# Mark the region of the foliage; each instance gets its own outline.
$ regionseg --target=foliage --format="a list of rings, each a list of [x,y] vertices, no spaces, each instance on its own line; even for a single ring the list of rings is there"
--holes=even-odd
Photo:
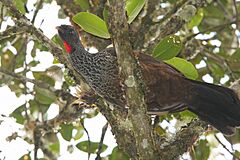
[[[153,51],[153,56],[158,59],[165,60],[171,59],[172,58],[176,56],[180,52],[182,48],[182,44],[179,36],[171,35],[162,39],[156,46]]]
[[[85,31],[97,36],[104,38],[110,38],[110,34],[108,32],[106,24],[102,19],[95,15],[90,13],[84,12],[82,12],[77,14],[73,17],[73,21],[81,26]]]
[[[126,3],[126,10],[128,17],[128,23],[130,23],[135,19],[142,9],[146,2],[146,0],[127,0]]]
[[[196,14],[178,30],[172,32],[159,30],[165,23],[161,22],[162,18],[170,11],[177,10],[181,10],[181,8],[174,8],[179,1],[173,0],[164,0],[153,5],[154,11],[149,12],[146,8],[151,6],[154,1],[138,0],[127,0],[125,9],[127,14],[129,27],[132,32],[131,39],[140,35],[140,40],[133,40],[132,43],[144,40],[143,46],[138,46],[143,52],[152,47],[151,53],[157,60],[163,60],[177,69],[187,77],[191,79],[203,80],[206,75],[212,76],[214,84],[221,84],[227,86],[232,82],[240,78],[239,23],[235,23],[238,18],[235,10],[240,8],[239,1],[235,8],[232,0],[209,1],[203,6],[196,8]],[[25,95],[32,95],[23,105],[15,106],[15,110],[8,116],[15,119],[17,123],[23,126],[26,135],[20,137],[30,144],[34,144],[32,137],[28,133],[38,129],[38,122],[44,123],[49,122],[48,111],[52,104],[56,105],[58,109],[66,115],[71,114],[64,110],[71,104],[75,104],[76,101],[66,96],[59,93],[69,93],[72,87],[76,87],[76,83],[71,76],[71,71],[65,68],[60,67],[59,61],[55,59],[50,67],[40,71],[36,70],[40,62],[36,57],[39,53],[43,54],[50,51],[44,44],[37,41],[30,31],[20,33],[18,25],[16,35],[11,32],[5,37],[3,33],[14,28],[14,26],[7,26],[6,30],[0,33],[0,68],[14,74],[13,76],[4,72],[0,71],[0,86],[8,86],[13,93],[18,97]],[[109,43],[110,35],[107,26],[108,10],[106,6],[101,4],[103,1],[74,0],[72,4],[63,3],[57,0],[61,8],[66,8],[71,11],[74,15],[71,20],[81,27],[80,31],[82,40],[87,47],[103,48],[107,46],[105,42]],[[42,141],[46,144],[46,148],[57,156],[61,154],[59,136],[60,136],[70,144],[73,140],[77,145],[72,147],[87,153],[95,154],[98,150],[99,142],[95,142],[82,140],[83,135],[86,134],[83,124],[86,118],[93,118],[100,112],[94,107],[86,110],[78,106],[73,105],[72,109],[80,115],[76,119],[62,122],[60,119],[53,127],[50,125],[47,133],[42,137]],[[208,159],[212,152],[217,146],[210,146],[210,141],[207,139],[201,139],[193,146],[189,154],[192,158],[197,160]],[[185,111],[186,112],[165,115],[161,116],[159,124],[165,121],[170,122],[177,119],[177,124],[196,117],[192,113]],[[105,158],[112,160],[126,160],[130,158],[122,150],[117,147]],[[21,13],[26,14],[29,12],[26,7],[26,0],[13,0],[14,4]],[[8,10],[0,4],[1,25],[6,22],[7,18],[12,16]],[[169,128],[165,128],[157,124],[155,129],[160,135],[165,136],[169,133]],[[227,138],[228,141],[234,144],[240,143],[240,130],[237,135]],[[30,84],[17,76],[32,78],[37,83]],[[53,36],[52,41],[59,46],[63,47],[57,36]],[[165,35],[158,41],[156,36],[159,32],[170,33]],[[27,153],[19,159],[31,159],[30,153]],[[101,152],[103,152],[107,149],[107,145],[103,144]],[[179,13],[173,12],[171,16],[167,16],[167,20]],[[58,11],[63,15],[68,13],[62,9]],[[62,81],[60,88],[56,88],[56,84],[60,81]],[[134,32],[143,26],[143,32]],[[202,136],[205,137],[216,133],[211,132]],[[53,1],[44,1],[44,5],[49,4]],[[240,151],[234,151],[238,156]],[[33,44],[32,49],[27,45]],[[200,62],[204,65],[197,67]],[[33,5],[37,6],[39,1]],[[157,27],[159,29],[154,32]]]

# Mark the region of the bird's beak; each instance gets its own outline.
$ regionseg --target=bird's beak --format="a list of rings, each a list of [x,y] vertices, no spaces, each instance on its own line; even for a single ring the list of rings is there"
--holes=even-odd
[[[57,26],[56,28],[58,31],[59,32],[63,33],[63,28],[62,30],[61,26]]]
[[[64,40],[64,35],[63,37],[64,33],[64,28],[63,30],[62,26],[57,26],[56,29],[58,30],[58,34],[62,40],[63,38]]]

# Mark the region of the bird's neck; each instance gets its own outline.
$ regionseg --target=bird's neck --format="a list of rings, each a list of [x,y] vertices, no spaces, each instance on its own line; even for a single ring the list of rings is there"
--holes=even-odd
[[[92,54],[85,50],[85,49],[81,43],[80,41],[77,45],[72,46],[74,49],[69,55],[70,60],[74,67],[78,72],[84,76],[87,76],[89,71],[89,66],[90,68],[93,63],[94,63],[93,60]]]
[[[76,43],[71,42],[64,40],[63,43],[65,49],[67,53],[71,55],[72,54],[76,51],[74,50],[78,50],[85,51],[85,50],[81,42],[79,41]]]

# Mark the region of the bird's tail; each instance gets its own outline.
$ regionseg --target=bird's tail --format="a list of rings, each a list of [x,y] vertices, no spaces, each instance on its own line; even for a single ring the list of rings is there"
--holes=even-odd
[[[200,119],[204,120],[208,122],[220,131],[225,134],[229,135],[234,133],[235,131],[235,127],[240,126],[240,101],[237,96],[235,92],[233,90],[223,87],[205,83],[201,82],[191,81],[192,85],[192,96],[189,100],[188,104],[189,106],[189,110],[193,112],[198,115]]]

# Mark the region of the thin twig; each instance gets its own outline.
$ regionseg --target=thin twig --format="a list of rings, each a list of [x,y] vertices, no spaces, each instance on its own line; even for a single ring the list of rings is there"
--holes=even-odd
[[[100,155],[102,151],[102,148],[104,139],[108,126],[108,122],[103,126],[102,131],[101,138],[99,144],[97,154],[97,158],[96,156],[95,160],[101,160],[101,156]]]
[[[235,21],[238,22],[238,19],[239,19],[238,16],[238,8],[236,2],[236,0],[233,0],[234,9],[235,15]],[[236,22],[237,30],[238,28],[238,23],[237,24]]]
[[[1,44],[4,40],[11,38],[13,36],[15,36],[23,33],[26,32],[27,28],[26,27],[20,28],[15,26],[11,26],[13,27],[10,27],[6,30],[0,33],[0,40]]]
[[[176,3],[176,5],[166,13],[162,19],[157,22],[153,22],[148,16],[145,16],[142,22],[146,24],[141,24],[141,25],[140,29],[136,32],[138,33],[135,39],[134,46],[136,48],[141,49],[138,47],[143,47],[143,44],[149,39],[141,38],[143,37],[149,37],[149,32],[145,32],[148,31],[149,31],[151,27],[156,26],[160,26],[165,22],[171,18],[180,8],[188,2],[187,0],[181,0],[180,2]],[[148,8],[148,12],[152,12],[153,6],[149,4],[153,3],[157,3],[154,5],[157,5],[158,1],[154,2],[151,0],[149,0],[148,3],[149,6],[151,6],[149,11],[149,9]],[[154,32],[154,36],[156,33],[157,32]],[[157,29],[159,28],[157,27],[156,27]],[[144,33],[144,36],[143,35]]]
[[[4,18],[3,11],[4,11],[4,7],[5,6],[1,5],[0,12],[0,20],[1,24]]]
[[[44,82],[35,80],[36,79],[31,79],[17,74],[13,72],[9,72],[9,71],[0,67],[0,73],[2,73],[11,77],[19,80],[25,83],[25,82],[29,82],[34,84],[39,87],[50,90],[51,91],[55,91],[55,89],[48,84]]]
[[[66,55],[60,47],[44,35],[41,30],[37,29],[24,15],[20,13],[14,5],[12,1],[8,0],[1,0],[1,3],[8,9],[10,13],[12,13],[13,20],[15,21],[16,26],[20,28],[25,27],[27,27],[27,33],[32,35],[32,36],[42,44],[48,48],[49,50],[53,55],[55,57],[59,60],[60,63],[65,64],[66,68],[67,68],[72,71],[73,74],[72,75],[78,84],[82,79],[82,78],[73,68]]]
[[[144,43],[144,48],[143,52],[149,54],[151,53],[157,42],[158,42],[164,37],[169,35],[174,34],[182,28],[185,23],[186,25],[186,21],[176,14],[173,14],[166,22],[159,24],[158,23],[152,26],[150,30],[148,32],[149,35],[147,40],[145,44]],[[201,1],[199,0],[198,3],[192,4],[196,9],[200,8],[206,4],[208,2],[204,1]]]
[[[216,31],[216,29],[220,29],[225,28],[225,27],[230,25],[234,23],[237,23],[235,20],[233,21],[227,22],[216,26],[210,27],[200,32],[192,34],[188,36],[183,40],[183,44],[184,44],[188,41],[200,34],[202,34],[213,31]]]
[[[31,22],[33,24],[34,24],[36,17],[39,11],[42,6],[43,2],[43,0],[40,0],[36,7],[36,10],[34,12],[33,18]]]
[[[57,160],[56,154],[55,154],[51,151],[44,145],[43,144],[42,140],[40,138],[40,147],[46,157],[48,157],[48,159],[53,160]]]
[[[28,123],[30,120],[30,118],[28,112],[27,104],[28,102],[27,97],[25,97],[25,102],[24,106],[25,116]],[[27,64],[26,59],[25,57],[24,60],[24,69],[23,73],[26,78],[27,75],[28,68]],[[25,95],[29,94],[29,90],[27,88],[27,82],[25,82],[23,83],[24,87],[24,93]],[[26,50],[28,41],[28,37],[27,35],[25,42],[24,41],[25,49],[24,53],[26,53]],[[18,52],[18,55],[22,54],[20,53],[22,52]],[[15,60],[17,58],[16,56]],[[26,55],[24,56],[26,57]]]
[[[189,1],[187,0],[183,0],[179,2],[173,7],[173,8],[164,15],[164,17],[157,22],[155,22],[155,23],[160,25],[167,20],[179,10]]]
[[[168,160],[179,159],[179,155],[181,155],[185,153],[189,147],[193,145],[193,144],[204,131],[206,131],[207,127],[208,126],[206,122],[202,121],[203,120],[195,119],[197,120],[193,120],[180,130],[177,132],[175,136],[169,139],[162,139],[158,140],[158,144],[160,145],[161,151],[159,160],[160,159]],[[178,151],[176,152],[171,152],[171,154],[169,154],[169,151]]]
[[[214,60],[222,69],[227,71],[231,80],[234,81],[238,78],[234,75],[234,74],[229,65],[228,61],[224,58],[217,54],[212,54],[211,50],[210,52],[209,49],[205,48],[204,47],[204,52],[200,53],[210,59]],[[202,45],[201,43],[200,45]]]
[[[14,5],[12,1],[8,0],[1,0],[2,4],[7,7],[7,8],[12,14],[13,20],[15,21],[16,25],[16,26],[21,28],[23,27],[27,27],[28,30],[26,31],[31,34],[43,44],[47,47],[48,47],[51,52],[54,56],[58,58],[58,59],[62,64],[66,64],[69,68],[68,62],[67,64],[68,61],[63,53],[62,49],[59,47],[48,38],[38,29],[22,14],[20,12]]]
[[[238,19],[239,21],[238,12],[238,8],[236,2],[236,0],[232,0],[233,2],[234,10],[235,14],[234,12],[235,16],[236,26],[236,30],[240,29],[239,28],[239,24]],[[239,48],[239,43],[238,36],[235,34],[237,41],[237,45]],[[235,33],[235,32],[234,31],[234,33]]]
[[[217,3],[219,7],[223,12],[225,16],[229,19],[231,19],[231,15],[230,17],[229,13],[226,8],[222,2],[223,1],[217,0],[215,0]]]
[[[232,152],[222,143],[218,137],[214,134],[214,136],[218,142],[222,145],[225,150],[229,152],[232,156],[238,160],[240,160],[240,157],[239,157]]]
[[[90,151],[91,143],[89,133],[84,124],[81,120],[80,122],[83,127],[83,128],[87,135],[88,141],[88,160],[89,160],[91,155]]]
[[[34,146],[34,160],[37,160],[37,154],[38,150],[40,147],[40,141],[42,134],[41,136],[41,132],[40,132],[38,127],[36,127],[33,132]],[[38,123],[37,120],[36,123]]]

